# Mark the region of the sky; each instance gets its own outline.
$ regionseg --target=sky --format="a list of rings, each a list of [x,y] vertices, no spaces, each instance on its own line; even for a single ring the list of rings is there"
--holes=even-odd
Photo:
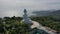
[[[60,0],[0,0],[0,17],[9,16],[9,17],[16,16],[23,16],[23,13],[24,9],[27,9],[28,15],[32,15],[33,10],[34,11],[47,10],[56,10],[60,9]]]

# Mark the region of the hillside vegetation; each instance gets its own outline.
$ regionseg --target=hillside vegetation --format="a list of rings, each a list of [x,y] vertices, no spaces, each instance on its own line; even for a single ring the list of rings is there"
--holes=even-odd
[[[30,27],[31,26],[26,23],[21,23],[19,22],[23,19],[21,17],[17,17],[13,16],[15,17],[8,17],[0,18],[0,34],[29,34],[29,32],[28,32],[30,28]]]
[[[0,18],[0,34],[29,34],[30,29],[31,31],[30,25],[28,25],[28,24],[23,22],[22,24],[21,22],[22,18],[21,17],[17,17],[13,16],[15,17],[8,17]],[[58,18],[54,16],[55,17],[49,16],[43,16],[39,17],[31,17],[31,20],[36,21],[43,25],[43,26],[50,27],[52,29],[57,31],[57,33],[60,33],[60,18],[59,20],[60,17]]]
[[[56,30],[59,34],[60,32],[60,18],[59,20],[60,17],[58,18],[54,16],[55,17],[51,16],[42,16],[40,17],[31,17],[31,19],[38,22],[44,26],[50,27],[51,29]]]

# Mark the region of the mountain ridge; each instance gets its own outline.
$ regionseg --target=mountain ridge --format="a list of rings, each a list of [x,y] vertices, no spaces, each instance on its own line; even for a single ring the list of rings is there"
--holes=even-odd
[[[60,10],[50,10],[52,11],[48,10],[50,11],[36,11],[31,13],[35,14],[35,16],[50,16],[48,15],[55,16],[60,16]]]

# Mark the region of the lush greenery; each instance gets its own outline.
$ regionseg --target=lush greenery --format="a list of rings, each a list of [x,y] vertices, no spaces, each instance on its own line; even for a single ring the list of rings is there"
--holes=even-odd
[[[13,16],[14,17],[8,17],[0,18],[0,34],[29,34],[30,29],[31,29],[29,24],[28,26],[28,24],[23,22],[22,24],[21,22],[22,18],[21,17],[17,17]],[[60,32],[60,17],[58,18],[54,16],[55,17],[49,16],[43,16],[41,17],[31,17],[31,19],[38,22],[44,26],[50,27],[51,28],[57,31],[58,32]]]
[[[51,28],[59,32],[60,32],[60,18],[59,20],[60,17],[58,18],[54,16],[55,17],[51,16],[43,16],[39,17],[31,17],[31,19],[38,22],[44,26],[50,27]]]
[[[0,18],[0,34],[29,34],[29,32],[28,32],[30,28],[30,27],[31,26],[26,23],[21,23],[19,22],[23,19],[21,17],[17,17],[13,16],[15,17],[8,17]]]

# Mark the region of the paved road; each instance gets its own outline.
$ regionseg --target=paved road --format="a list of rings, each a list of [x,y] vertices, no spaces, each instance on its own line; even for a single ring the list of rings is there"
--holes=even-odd
[[[55,34],[56,31],[51,29],[47,27],[42,26],[42,25],[35,21],[31,21],[33,22],[33,25],[30,27],[33,28],[37,27],[37,28],[45,31],[50,34]]]

